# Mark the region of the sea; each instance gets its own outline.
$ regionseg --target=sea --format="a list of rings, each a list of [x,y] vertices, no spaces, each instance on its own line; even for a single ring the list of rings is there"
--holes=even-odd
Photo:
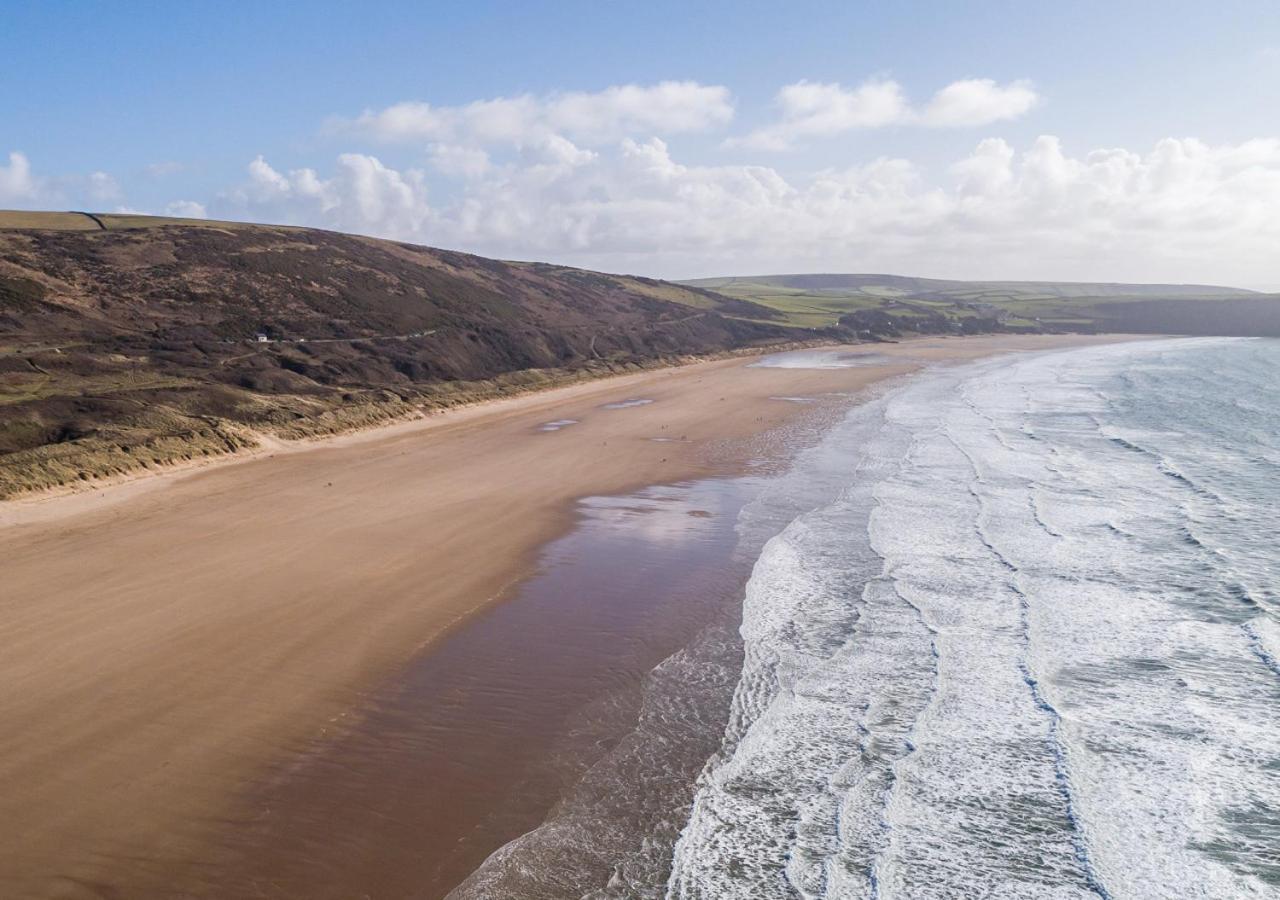
[[[1280,898],[1280,341],[1198,338],[1117,343],[943,365],[885,385],[804,450],[787,472],[753,476],[730,487],[734,551],[749,571],[744,590],[647,675],[633,729],[592,759],[581,780],[536,828],[491,855],[452,897],[731,898]],[[804,365],[803,357],[780,357],[773,365]]]

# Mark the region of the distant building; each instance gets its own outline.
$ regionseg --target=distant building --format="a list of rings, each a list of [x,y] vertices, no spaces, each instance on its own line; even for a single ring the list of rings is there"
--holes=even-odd
[[[258,333],[256,336],[256,341],[260,343],[265,343],[269,341],[269,339],[267,335],[263,333]]]

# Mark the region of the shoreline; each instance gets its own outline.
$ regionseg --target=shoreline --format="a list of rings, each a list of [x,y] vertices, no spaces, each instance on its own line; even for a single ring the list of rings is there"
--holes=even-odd
[[[324,434],[287,438],[263,431],[245,432],[258,444],[219,454],[152,466],[142,466],[120,474],[28,492],[9,498],[0,498],[0,529],[51,521],[127,500],[135,495],[162,487],[167,481],[218,468],[291,453],[377,440],[403,432],[414,432],[463,422],[475,417],[523,406],[540,397],[568,398],[573,392],[626,384],[629,380],[711,363],[744,360],[800,349],[824,350],[839,347],[877,347],[873,342],[851,345],[793,342],[774,346],[735,350],[637,368],[633,371],[590,374],[545,386],[513,389],[497,395],[440,407],[423,407],[414,413]]]
[[[606,379],[470,407],[451,417],[431,417],[333,438],[273,456],[240,457],[163,480],[164,490],[142,490],[0,531],[0,543],[15,590],[1,604],[7,641],[18,651],[0,665],[0,675],[29,689],[0,708],[4,731],[24,738],[0,743],[0,778],[6,811],[0,879],[35,897],[52,893],[53,883],[141,884],[208,843],[213,822],[239,787],[359,710],[373,688],[465,619],[490,606],[531,573],[540,548],[570,529],[577,497],[626,494],[646,485],[737,473],[769,446],[769,434],[820,405],[780,402],[778,396],[827,396],[831,405],[856,403],[848,394],[931,362],[1100,341],[1096,339],[946,338],[850,347],[850,352],[902,358],[900,362],[836,370],[746,368],[742,357]],[[604,409],[630,393],[654,402],[630,408]],[[554,432],[539,427],[566,418],[576,423]]]
[[[537,571],[495,606],[473,616],[367,697],[361,717],[342,733],[318,742],[244,792],[235,821],[206,859],[175,877],[195,897],[243,896],[335,900],[351,897],[544,897],[494,859],[545,834],[591,833],[590,850],[538,860],[541,877],[563,885],[604,887],[608,865],[652,866],[663,842],[650,839],[655,820],[674,829],[669,812],[690,803],[697,773],[720,744],[736,671],[694,648],[731,645],[753,560],[737,529],[738,513],[775,479],[773,473],[709,478],[581,501],[573,529],[541,549]],[[803,450],[828,429],[801,427],[795,446]],[[674,691],[675,683],[699,684],[695,697]],[[526,854],[512,868],[524,874]]]
[[[205,472],[283,455],[376,441],[403,433],[413,433],[460,424],[482,416],[520,410],[540,400],[557,401],[699,366],[745,360],[801,350],[836,350],[878,354],[878,348],[905,348],[938,342],[1043,341],[1048,346],[1127,340],[1160,339],[1159,335],[1035,335],[995,334],[967,336],[932,335],[904,338],[896,341],[837,344],[794,342],[776,346],[744,349],[626,372],[591,376],[548,387],[537,387],[444,407],[420,409],[419,413],[327,434],[286,439],[261,430],[250,433],[258,445],[216,455],[137,469],[76,484],[48,488],[0,500],[0,532],[7,528],[43,523],[87,513],[128,500],[140,494],[163,488],[167,483]],[[992,352],[1019,352],[1017,346]]]

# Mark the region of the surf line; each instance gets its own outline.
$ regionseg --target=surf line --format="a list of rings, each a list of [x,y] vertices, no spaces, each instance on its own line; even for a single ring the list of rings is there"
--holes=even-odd
[[[967,461],[974,478],[968,484],[968,490],[978,506],[973,526],[978,539],[996,562],[1009,574],[1006,583],[1018,599],[1020,628],[1023,646],[1018,663],[1020,674],[1029,691],[1033,704],[1048,718],[1050,739],[1054,760],[1056,787],[1064,802],[1066,818],[1072,829],[1073,854],[1081,870],[1086,886],[1102,900],[1112,900],[1112,896],[1101,879],[1090,856],[1084,825],[1078,813],[1061,728],[1062,718],[1060,713],[1047,698],[1031,668],[1028,656],[1031,647],[1030,608],[1029,597],[1021,584],[1022,572],[992,541],[982,525],[987,503],[976,485],[984,483],[981,470],[974,456],[948,432],[945,437]]]

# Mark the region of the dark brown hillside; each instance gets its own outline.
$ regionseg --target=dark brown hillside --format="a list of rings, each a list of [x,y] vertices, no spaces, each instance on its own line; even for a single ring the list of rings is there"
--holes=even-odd
[[[795,332],[770,324],[774,311],[698,288],[539,264],[511,263],[397,243],[306,229],[184,225],[76,231],[27,229],[0,231],[0,495],[197,455],[224,452],[251,441],[253,429],[293,436],[337,430],[479,396],[685,356],[784,340]]]

